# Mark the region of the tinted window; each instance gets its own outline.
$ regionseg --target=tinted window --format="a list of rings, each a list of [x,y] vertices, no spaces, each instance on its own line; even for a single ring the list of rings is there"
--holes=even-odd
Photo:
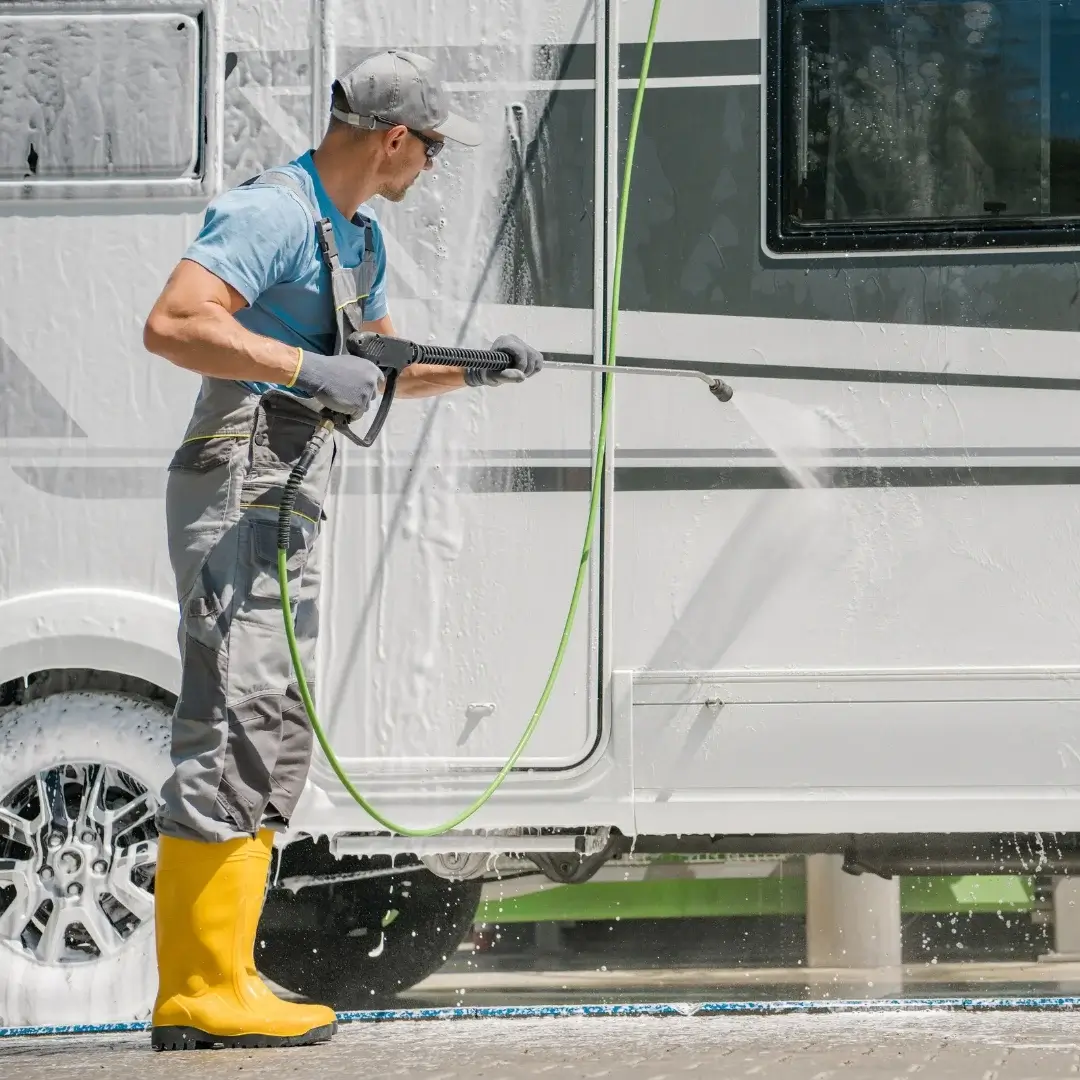
[[[191,16],[165,13],[0,16],[0,180],[71,180],[180,178],[195,175],[199,162],[200,26]]]
[[[999,242],[1003,233],[1026,234],[1027,242],[1062,242],[1080,209],[1080,0],[777,0],[772,39],[773,230],[782,247],[903,246]]]

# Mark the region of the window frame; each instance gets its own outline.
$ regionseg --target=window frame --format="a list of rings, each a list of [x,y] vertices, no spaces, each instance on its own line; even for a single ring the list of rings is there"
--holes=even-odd
[[[223,82],[224,60],[221,33],[221,0],[122,0],[114,4],[106,0],[72,0],[46,3],[16,0],[0,6],[0,19],[33,16],[137,16],[169,13],[194,19],[199,27],[200,71],[196,80],[198,130],[196,135],[197,165],[194,175],[177,178],[64,178],[0,179],[0,203],[84,200],[149,199],[206,199],[220,190],[222,181]]]
[[[870,225],[866,223],[834,223],[791,229],[785,211],[784,158],[785,113],[790,114],[790,103],[784,95],[785,63],[784,14],[791,0],[764,0],[765,16],[763,47],[762,109],[763,115],[763,249],[770,256],[905,255],[933,252],[948,253],[1080,249],[1080,215],[1048,221],[1044,219],[991,219],[973,224],[968,218],[927,227],[923,223]]]

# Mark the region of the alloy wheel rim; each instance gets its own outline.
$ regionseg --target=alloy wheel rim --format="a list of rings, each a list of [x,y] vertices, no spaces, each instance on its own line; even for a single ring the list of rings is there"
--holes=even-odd
[[[35,961],[46,964],[95,962],[115,957],[139,929],[150,922],[153,912],[153,881],[157,858],[156,801],[143,783],[123,770],[97,763],[63,763],[41,771],[17,784],[0,801],[0,943],[30,955]]]

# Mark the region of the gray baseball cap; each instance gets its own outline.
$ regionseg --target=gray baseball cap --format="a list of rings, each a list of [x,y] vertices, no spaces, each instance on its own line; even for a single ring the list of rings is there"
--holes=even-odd
[[[469,146],[477,146],[482,140],[482,132],[478,125],[450,111],[446,101],[446,95],[433,61],[410,52],[394,49],[370,56],[339,77],[334,84],[349,105],[349,112],[333,107],[332,116],[360,128],[372,129],[400,124],[421,131],[436,131],[447,140]]]

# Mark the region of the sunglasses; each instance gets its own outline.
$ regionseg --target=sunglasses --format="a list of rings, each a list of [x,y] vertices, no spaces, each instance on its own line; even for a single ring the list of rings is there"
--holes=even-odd
[[[428,159],[435,159],[445,146],[444,140],[436,140],[415,129],[405,127],[408,132],[422,142],[425,146],[425,154]],[[380,117],[376,116],[373,118],[388,127],[398,126],[397,125]]]
[[[425,154],[428,159],[435,159],[445,146],[444,140],[437,140],[427,136],[419,131],[409,128],[408,131],[425,145]]]

